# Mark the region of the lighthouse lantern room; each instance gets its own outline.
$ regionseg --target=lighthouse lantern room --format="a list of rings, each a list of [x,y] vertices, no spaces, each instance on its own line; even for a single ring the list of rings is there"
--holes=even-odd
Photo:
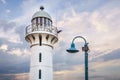
[[[58,40],[58,32],[57,28],[52,25],[52,19],[50,15],[46,12],[45,13],[44,8],[45,7],[41,6],[39,11],[36,12],[32,17],[31,21],[31,25],[27,26],[26,29],[26,35],[25,37],[26,41],[30,43],[31,52],[32,52],[31,56],[30,69],[30,80],[53,80],[53,65],[52,61],[53,53],[53,46]]]

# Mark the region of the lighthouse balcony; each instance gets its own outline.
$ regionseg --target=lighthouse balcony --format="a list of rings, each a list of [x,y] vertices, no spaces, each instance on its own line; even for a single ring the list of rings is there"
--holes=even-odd
[[[57,30],[58,32],[57,27],[51,26],[42,26],[39,24],[37,25],[28,25],[26,28],[26,35],[34,32],[46,32],[51,33],[57,36],[58,36]]]

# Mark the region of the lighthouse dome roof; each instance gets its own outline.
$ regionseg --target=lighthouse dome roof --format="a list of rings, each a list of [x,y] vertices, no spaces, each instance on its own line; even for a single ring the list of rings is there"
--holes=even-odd
[[[35,13],[34,14],[32,17],[32,19],[38,17],[45,17],[50,19],[51,20],[52,20],[51,16],[46,12],[45,13],[44,8],[45,7],[41,6],[39,11],[38,11]]]

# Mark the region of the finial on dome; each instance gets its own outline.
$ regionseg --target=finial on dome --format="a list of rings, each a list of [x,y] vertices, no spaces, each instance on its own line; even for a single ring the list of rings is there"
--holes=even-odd
[[[42,6],[40,6],[40,10],[44,10],[44,7]]]

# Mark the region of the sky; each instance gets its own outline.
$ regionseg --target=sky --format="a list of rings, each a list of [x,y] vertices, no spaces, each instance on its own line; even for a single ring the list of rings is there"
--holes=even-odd
[[[53,22],[53,25],[57,27],[58,29],[63,31],[59,34],[59,42],[54,45],[53,62],[54,76],[54,80],[84,80],[84,52],[82,52],[81,48],[84,45],[82,40],[80,39],[75,40],[76,48],[80,50],[80,52],[75,54],[70,54],[66,52],[66,49],[68,49],[72,40],[75,36],[83,36],[89,43],[88,47],[89,45],[90,50],[88,54],[89,54],[89,80],[120,80],[120,42],[119,44],[120,38],[120,4],[120,0],[0,0],[0,80],[29,80],[30,58],[31,53],[30,50],[29,44],[25,41],[24,36],[25,38],[25,27],[32,23],[31,22],[32,16],[35,12],[39,10],[39,8],[41,5],[45,7],[45,11],[49,13],[49,14],[52,18]]]

